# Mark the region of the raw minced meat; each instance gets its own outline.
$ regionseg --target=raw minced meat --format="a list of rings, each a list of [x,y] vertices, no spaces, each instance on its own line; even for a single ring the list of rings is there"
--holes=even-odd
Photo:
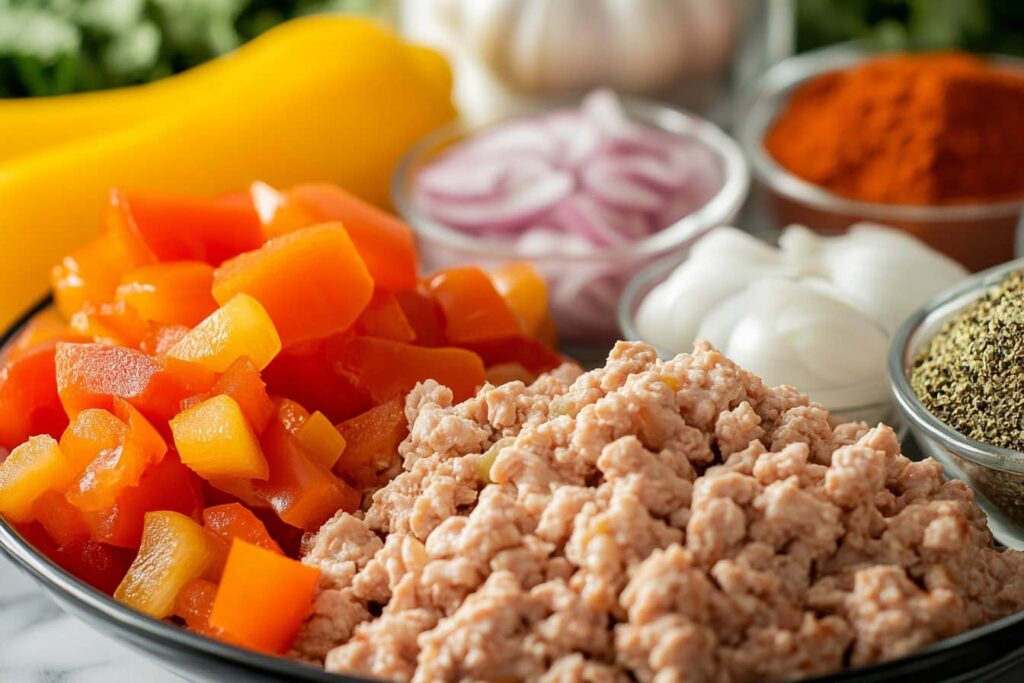
[[[643,344],[619,343],[603,368],[586,373],[567,365],[527,386],[520,382],[484,387],[475,398],[453,406],[451,391],[430,381],[417,387],[406,400],[411,433],[395,455],[394,478],[371,496],[364,514],[339,513],[308,543],[304,562],[322,569],[318,598],[293,654],[338,671],[416,682],[494,680],[607,682],[744,681],[793,679],[886,660],[1024,608],[1024,554],[997,550],[970,490],[959,481],[945,481],[938,463],[905,459],[892,428],[840,422],[790,387],[770,388],[706,344],[666,362]]]

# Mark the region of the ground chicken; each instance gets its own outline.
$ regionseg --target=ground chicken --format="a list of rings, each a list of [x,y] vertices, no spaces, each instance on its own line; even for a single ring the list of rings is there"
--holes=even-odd
[[[408,681],[566,681],[584,683],[792,680],[899,657],[933,642],[1024,608],[1024,554],[995,549],[984,518],[965,484],[944,479],[938,463],[909,461],[890,427],[842,423],[789,387],[769,388],[706,344],[666,362],[646,345],[619,343],[603,368],[586,373],[567,365],[527,386],[520,382],[485,387],[473,398],[453,406],[451,391],[430,381],[418,386],[406,400],[410,434],[393,458],[393,479],[369,497],[365,514],[339,513],[305,544],[304,562],[322,569],[319,593],[292,654],[335,671]]]

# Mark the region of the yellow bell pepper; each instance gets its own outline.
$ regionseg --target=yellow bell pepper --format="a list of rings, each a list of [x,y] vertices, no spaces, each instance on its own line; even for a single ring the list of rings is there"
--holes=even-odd
[[[398,158],[421,136],[454,118],[449,68],[436,52],[407,44],[386,28],[369,20],[322,14],[283,24],[198,72],[171,77],[162,85],[144,86],[145,94],[123,92],[55,98],[49,111],[45,102],[35,103],[41,129],[33,138],[38,142],[56,128],[68,131],[57,136],[64,141],[32,153],[17,153],[12,146],[0,155],[0,254],[4,254],[3,279],[0,283],[0,323],[6,323],[45,291],[48,270],[62,254],[83,243],[99,229],[102,208],[110,186],[121,186],[187,194],[214,194],[243,188],[257,178],[282,187],[310,181],[331,181],[380,206],[388,206],[390,178]],[[0,105],[0,128],[5,138],[18,137],[6,122]],[[102,97],[109,97],[110,121],[102,121]],[[15,130],[30,128],[26,114]]]

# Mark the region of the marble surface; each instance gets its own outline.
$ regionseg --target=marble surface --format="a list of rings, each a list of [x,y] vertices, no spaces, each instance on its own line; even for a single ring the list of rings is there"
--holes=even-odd
[[[0,682],[14,683],[181,683],[182,679],[160,668],[114,640],[102,635],[63,611],[44,594],[28,576],[0,555]]]

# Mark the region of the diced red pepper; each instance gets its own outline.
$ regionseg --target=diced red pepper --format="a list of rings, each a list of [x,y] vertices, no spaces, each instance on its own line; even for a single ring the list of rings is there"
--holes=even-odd
[[[336,372],[368,390],[376,404],[406,394],[420,381],[434,379],[452,389],[456,401],[461,401],[471,397],[484,381],[484,366],[479,356],[473,352],[458,348],[427,348],[367,337],[356,337],[333,350]]]
[[[11,450],[33,435],[46,434],[58,438],[68,424],[68,420],[57,390],[55,356],[56,340],[49,340],[11,354],[0,368],[0,447]]]
[[[51,489],[37,499],[33,506],[33,513],[35,518],[42,526],[50,537],[61,547],[69,547],[82,544],[89,539],[89,529],[81,512],[67,501],[63,493]]]
[[[184,398],[209,391],[217,379],[215,373],[197,364],[168,357],[158,358],[127,348],[97,344],[80,344],[58,343],[56,357],[56,372],[59,397],[68,415],[73,416],[88,408],[113,409],[113,397],[120,397],[137,408],[156,423],[166,423],[179,412],[180,404]]]
[[[286,192],[273,196],[274,190],[264,185],[254,189],[262,202],[276,205],[268,212],[271,216],[264,229],[269,237],[276,237],[308,226],[326,222],[340,222],[348,233],[377,285],[391,291],[409,289],[415,286],[417,274],[417,263],[414,239],[411,229],[398,218],[330,184],[299,185]]]
[[[282,550],[275,540],[271,537],[266,527],[253,512],[242,505],[237,503],[230,503],[206,508],[203,514],[204,526],[229,544],[232,539],[237,538],[275,552],[283,554]]]
[[[415,343],[420,346],[430,347],[445,346],[446,342],[444,329],[445,325],[443,311],[431,293],[423,287],[395,292],[395,296],[415,334]]]
[[[346,448],[333,470],[361,491],[375,484],[378,470],[383,469],[397,453],[398,446],[408,434],[408,423],[404,411],[404,400],[395,398],[337,425],[339,431],[346,441]]]
[[[137,486],[126,488],[111,508],[85,514],[92,539],[120,547],[137,548],[141,537],[144,516],[146,512],[163,510],[179,512],[197,520],[203,508],[202,485],[198,476],[182,464],[177,454],[171,451],[158,463],[150,467],[141,477]]]
[[[397,299],[394,294],[381,290],[376,290],[371,300],[353,326],[353,331],[356,335],[374,337],[407,343],[415,341],[416,334]]]
[[[289,397],[313,410],[320,410],[333,422],[337,422],[367,410],[372,404],[369,391],[353,383],[350,379],[336,375],[330,355],[330,349],[337,344],[333,339],[307,344],[283,351],[262,373],[270,394]]]
[[[69,502],[80,510],[91,512],[111,508],[126,488],[138,485],[141,477],[148,467],[161,461],[167,452],[166,442],[149,422],[133,407],[122,399],[114,398],[115,417],[127,428],[115,427],[116,433],[122,434],[115,446],[106,448],[97,453],[69,488],[66,495]],[[79,418],[89,412],[79,413]]]
[[[131,271],[124,276],[116,291],[116,299],[133,308],[143,319],[167,325],[194,326],[216,310],[217,304],[212,295],[213,267],[206,263],[195,261],[181,261],[150,265]]]
[[[51,272],[51,283],[57,308],[67,319],[87,305],[97,306],[112,300],[123,275],[130,270],[154,261],[152,255],[136,249],[125,239],[125,235],[108,231],[68,255]]]
[[[563,357],[535,339],[520,335],[484,340],[466,344],[465,348],[473,351],[481,357],[485,365],[489,367],[495,365],[507,363],[519,363],[533,373],[537,374],[549,371],[559,366],[563,361]]]
[[[255,209],[250,206],[221,202],[216,200],[125,191],[114,189],[111,194],[107,218],[107,229],[116,234],[124,235],[137,251],[150,254],[157,261],[174,261],[179,260],[200,261],[216,266],[238,254],[258,248],[263,242],[262,230]]]
[[[135,348],[141,347],[142,343],[154,334],[155,325],[144,319],[138,312],[122,300],[98,305],[87,304],[70,318],[70,327],[85,339]]]
[[[213,293],[216,300],[223,305],[239,293],[248,294],[261,303],[272,320],[285,347],[301,342],[321,338],[346,330],[357,318],[372,297],[373,281],[347,233],[340,224],[333,223],[306,228],[269,241],[262,248],[239,256],[223,264],[216,272]]]
[[[270,475],[268,480],[252,482],[255,492],[270,504],[282,520],[293,526],[314,532],[328,519],[340,509],[355,512],[361,500],[360,494],[338,478],[327,468],[309,458],[295,440],[292,432],[300,426],[294,424],[296,413],[293,402],[283,401],[277,415],[263,435],[261,443],[269,465]]]
[[[212,627],[209,622],[210,614],[212,610],[218,587],[215,583],[204,579],[193,579],[184,585],[177,595],[175,602],[173,614],[183,620],[189,631],[205,636],[230,641],[222,629]]]
[[[133,550],[115,547],[91,540],[85,541],[58,548],[49,556],[57,564],[81,580],[108,595],[112,595],[127,573],[135,554]]]
[[[428,287],[443,311],[445,322],[445,336],[450,344],[461,345],[486,339],[497,338],[522,334],[522,329],[517,318],[485,272],[475,267],[459,267],[441,271],[429,279]]]
[[[181,405],[182,411],[190,408],[215,395],[222,394],[230,396],[237,402],[256,433],[260,434],[270,422],[277,409],[267,393],[266,386],[258,369],[248,357],[241,357],[231,365],[213,386],[209,393],[196,396],[185,399]]]

